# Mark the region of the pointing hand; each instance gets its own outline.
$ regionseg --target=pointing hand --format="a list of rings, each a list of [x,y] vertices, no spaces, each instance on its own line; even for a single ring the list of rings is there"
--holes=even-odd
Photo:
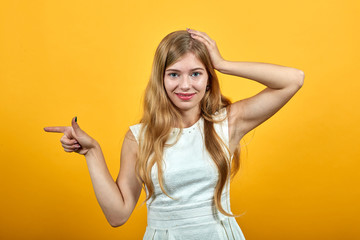
[[[72,121],[72,126],[66,126],[46,127],[43,129],[47,132],[65,133],[64,134],[59,141],[61,142],[65,152],[75,152],[84,155],[92,148],[94,148],[96,143],[95,139],[92,138],[80,128],[77,122],[75,122],[75,118],[73,118]]]

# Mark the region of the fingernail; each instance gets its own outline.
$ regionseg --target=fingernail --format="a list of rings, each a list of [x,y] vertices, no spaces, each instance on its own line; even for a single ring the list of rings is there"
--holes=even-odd
[[[77,122],[77,115],[75,118],[75,122]]]

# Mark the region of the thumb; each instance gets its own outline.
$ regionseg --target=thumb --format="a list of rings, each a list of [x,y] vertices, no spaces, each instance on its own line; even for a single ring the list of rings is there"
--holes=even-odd
[[[72,126],[76,134],[78,134],[82,132],[82,131],[79,126],[77,122],[77,116],[73,118],[72,121]]]

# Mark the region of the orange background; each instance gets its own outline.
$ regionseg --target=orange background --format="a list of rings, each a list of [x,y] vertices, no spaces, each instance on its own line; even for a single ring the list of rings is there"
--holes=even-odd
[[[80,127],[100,143],[111,174],[115,180],[120,166],[120,146],[129,125],[136,124],[141,117],[143,93],[150,74],[154,52],[161,39],[170,32],[188,27],[207,32],[216,41],[223,56],[226,60],[266,62],[298,68],[305,72],[305,84],[291,101],[273,117],[246,136],[243,142],[242,169],[231,184],[231,201],[233,213],[246,213],[237,220],[247,240],[268,239],[284,240],[311,239],[360,239],[359,216],[360,185],[359,114],[359,2],[354,0],[318,1],[261,0],[257,1],[224,0],[220,1],[96,1],[92,0],[30,1],[3,0],[0,4],[0,70],[1,92],[0,97],[1,127],[0,150],[1,155],[0,182],[1,196],[0,239],[142,239],[146,225],[146,206],[137,206],[128,222],[119,228],[112,228],[107,222],[95,198],[84,156],[64,152],[59,140],[62,135],[43,132],[43,127],[70,125],[72,117],[77,116]],[[251,80],[219,74],[223,93],[234,101],[257,94],[265,87]],[[146,198],[143,191],[139,203]]]

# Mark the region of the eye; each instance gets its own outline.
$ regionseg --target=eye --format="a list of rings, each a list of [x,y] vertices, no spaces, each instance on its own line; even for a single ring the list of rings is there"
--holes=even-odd
[[[199,72],[195,72],[190,76],[197,77],[201,75],[201,73]]]
[[[173,78],[180,76],[176,73],[169,73],[168,75]]]

